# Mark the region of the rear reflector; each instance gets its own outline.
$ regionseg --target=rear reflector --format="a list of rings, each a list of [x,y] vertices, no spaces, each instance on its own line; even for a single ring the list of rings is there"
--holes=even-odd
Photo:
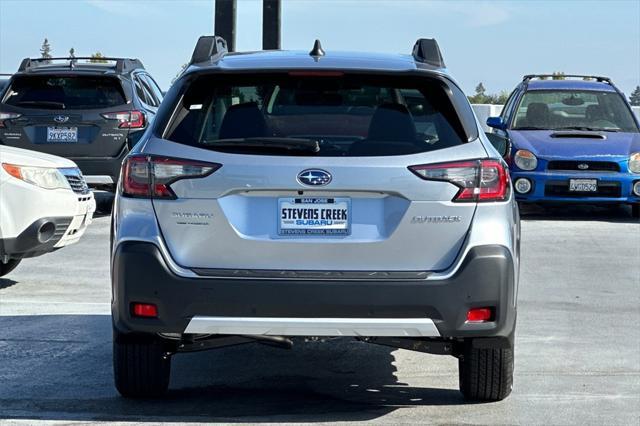
[[[121,174],[122,178],[122,195],[140,198],[158,198],[175,199],[177,195],[171,190],[170,185],[181,179],[194,179],[206,177],[219,169],[222,165],[215,163],[207,163],[190,160],[156,156],[134,155],[129,157],[124,161]]]
[[[136,303],[132,303],[132,309],[133,315],[137,317],[154,318],[158,318],[158,313],[157,306],[154,304]]]
[[[410,166],[410,170],[419,177],[425,180],[445,181],[460,187],[459,191],[452,200],[458,202],[474,202],[503,201],[507,199],[509,194],[509,175],[501,161],[489,159]]]
[[[118,128],[127,128],[132,129],[143,128],[145,125],[145,116],[143,112],[136,110],[130,110],[132,111],[115,112],[105,113],[101,114],[102,117],[109,120],[119,120]]]
[[[467,322],[485,322],[493,320],[493,308],[476,308],[470,309],[467,313]]]

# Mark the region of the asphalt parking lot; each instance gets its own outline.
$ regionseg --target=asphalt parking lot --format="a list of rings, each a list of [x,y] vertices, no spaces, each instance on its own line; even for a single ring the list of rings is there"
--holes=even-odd
[[[32,424],[35,419],[66,423],[71,421],[174,422],[310,422],[375,421],[384,423],[563,424],[638,424],[640,416],[640,226],[624,208],[603,209],[589,207],[568,209],[554,208],[530,210],[522,224],[522,260],[516,352],[516,371],[513,395],[498,404],[467,404],[457,390],[457,363],[455,359],[365,344],[351,340],[336,340],[329,343],[298,343],[290,351],[254,344],[206,352],[179,355],[174,359],[170,394],[163,401],[132,401],[119,398],[112,384],[108,237],[109,217],[97,218],[79,244],[39,258],[25,261],[16,271],[0,281],[0,422]]]

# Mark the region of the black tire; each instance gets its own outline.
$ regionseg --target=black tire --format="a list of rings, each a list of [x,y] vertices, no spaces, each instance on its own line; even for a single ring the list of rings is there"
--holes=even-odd
[[[6,263],[2,263],[0,260],[0,277],[7,275],[10,272],[16,268],[21,261],[21,259],[11,259]]]
[[[640,204],[636,203],[634,204],[632,204],[631,207],[632,217],[636,219],[640,219]]]
[[[159,397],[166,393],[169,385],[171,360],[167,353],[167,347],[160,339],[153,336],[143,335],[124,335],[114,330],[113,345],[113,362],[115,385],[117,390],[122,396],[130,398],[140,398]]]
[[[514,348],[505,349],[483,348],[473,348],[470,342],[466,342],[463,355],[459,359],[459,385],[461,393],[469,400],[480,401],[501,401],[511,393],[513,382],[514,360]]]

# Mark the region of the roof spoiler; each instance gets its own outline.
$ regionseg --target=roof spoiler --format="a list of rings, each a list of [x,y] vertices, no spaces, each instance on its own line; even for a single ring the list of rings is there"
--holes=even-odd
[[[106,57],[56,57],[54,58],[24,58],[19,67],[18,72],[27,71],[36,68],[40,66],[49,65],[53,62],[66,61],[71,69],[75,67],[78,61],[86,61],[85,64],[100,64],[104,62],[114,62],[113,66],[118,73],[127,72],[136,69],[145,69],[141,61],[137,59],[124,58]]]
[[[417,40],[413,48],[412,55],[416,61],[426,63],[438,68],[445,68],[445,64],[437,41],[433,39],[422,38]]]
[[[613,83],[610,78],[602,76],[587,75],[565,74],[532,74],[528,75],[524,75],[522,81],[527,82],[535,78],[544,80],[545,79],[559,79],[574,78],[578,78],[586,80],[595,80],[599,82],[605,82],[611,84]]]
[[[227,42],[222,37],[213,35],[215,36],[203,36],[199,37],[193,52],[189,65],[205,62],[220,58],[222,56],[227,53]]]

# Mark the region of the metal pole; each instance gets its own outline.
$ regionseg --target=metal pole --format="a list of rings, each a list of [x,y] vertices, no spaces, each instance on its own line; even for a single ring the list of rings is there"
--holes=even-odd
[[[236,0],[215,0],[215,9],[214,34],[223,37],[227,43],[227,48],[229,52],[235,51],[236,33]]]
[[[263,50],[276,50],[281,48],[281,0],[263,0],[263,29],[262,33],[263,41]]]

